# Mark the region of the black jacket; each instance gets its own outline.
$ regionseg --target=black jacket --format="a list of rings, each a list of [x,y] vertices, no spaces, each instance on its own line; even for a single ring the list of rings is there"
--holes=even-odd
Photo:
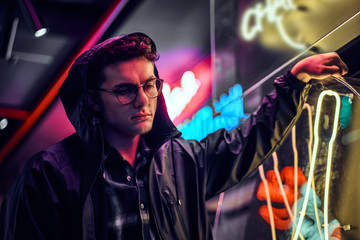
[[[300,114],[310,86],[300,82],[289,72],[275,80],[275,92],[265,97],[258,109],[242,126],[230,132],[221,130],[209,135],[200,142],[184,140],[168,116],[163,96],[158,96],[158,105],[152,130],[144,136],[147,143],[151,150],[152,159],[149,171],[149,184],[152,215],[155,219],[157,230],[162,239],[212,239],[210,225],[207,215],[205,201],[237,183],[257,167],[274,152],[289,132]],[[0,239],[106,239],[107,226],[106,211],[107,205],[102,174],[102,163],[104,156],[104,142],[98,119],[91,114],[87,101],[87,90],[86,81],[88,64],[94,52],[112,39],[94,47],[80,56],[73,65],[65,82],[59,92],[68,116],[77,133],[37,154],[28,161],[16,183],[8,193],[2,205],[0,223]]]

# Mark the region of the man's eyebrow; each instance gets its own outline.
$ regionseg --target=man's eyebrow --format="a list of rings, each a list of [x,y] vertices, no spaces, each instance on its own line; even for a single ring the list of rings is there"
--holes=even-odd
[[[115,89],[120,87],[129,86],[135,86],[135,85],[131,83],[125,83],[127,82],[123,83],[120,83],[114,86],[113,88]]]
[[[156,79],[157,77],[153,75],[153,76],[150,77],[145,80],[144,83],[150,80]]]
[[[121,83],[120,83],[116,85],[113,87],[114,89],[125,86],[138,86],[136,85],[131,83],[123,82]],[[143,84],[150,80],[156,79],[157,77],[153,75],[154,76],[151,76],[144,81]]]

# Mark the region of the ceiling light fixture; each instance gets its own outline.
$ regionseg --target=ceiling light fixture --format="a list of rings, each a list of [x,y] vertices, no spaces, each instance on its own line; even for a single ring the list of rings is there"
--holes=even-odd
[[[0,130],[4,130],[8,125],[8,119],[1,114],[0,115]]]
[[[41,37],[45,35],[48,31],[48,29],[43,22],[37,13],[33,5],[30,0],[19,0],[17,1],[23,14],[25,18],[28,22],[31,27],[34,31],[34,36],[37,37]]]

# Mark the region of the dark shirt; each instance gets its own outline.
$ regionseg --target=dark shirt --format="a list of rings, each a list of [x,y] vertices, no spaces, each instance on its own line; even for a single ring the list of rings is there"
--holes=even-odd
[[[150,226],[150,213],[148,195],[148,171],[150,163],[149,154],[149,150],[145,143],[141,140],[137,151],[134,168],[124,159],[122,157],[115,149],[111,148],[104,164],[104,176],[110,209],[108,224],[108,239],[156,239]]]

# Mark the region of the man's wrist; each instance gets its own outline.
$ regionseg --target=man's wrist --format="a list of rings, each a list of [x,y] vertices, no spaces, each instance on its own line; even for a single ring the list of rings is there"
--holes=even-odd
[[[307,82],[302,81],[295,76],[292,72],[292,71],[289,70],[285,75],[285,77],[286,81],[291,88],[301,90],[306,86],[309,81]]]
[[[290,71],[298,80],[299,80],[305,83],[308,83],[311,79],[310,75],[308,73],[300,71],[296,66]]]

